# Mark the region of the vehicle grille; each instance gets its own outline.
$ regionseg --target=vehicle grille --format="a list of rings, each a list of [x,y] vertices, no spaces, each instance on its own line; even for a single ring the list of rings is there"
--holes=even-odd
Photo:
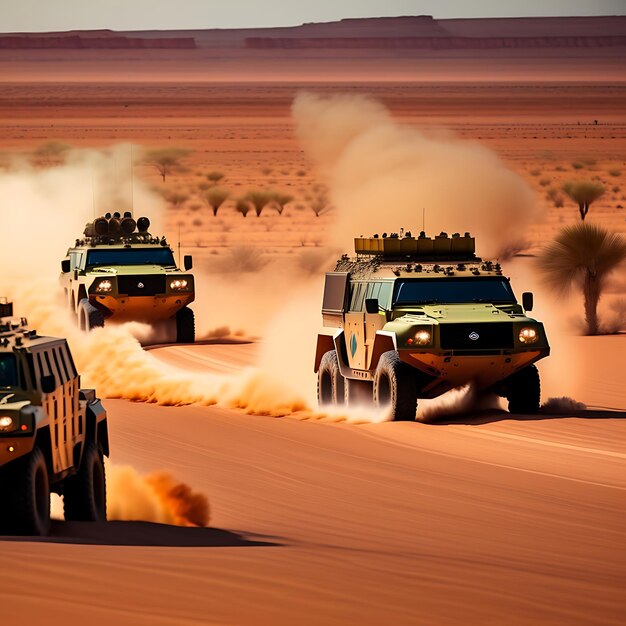
[[[496,322],[492,323],[444,323],[439,326],[441,347],[445,350],[487,350],[510,349],[514,347],[513,325],[507,322]],[[469,338],[471,333],[476,333],[479,337],[475,339]]]
[[[155,276],[138,276],[118,276],[117,283],[119,293],[131,296],[151,296],[165,293],[165,276],[153,275]],[[140,283],[143,287],[139,287]]]

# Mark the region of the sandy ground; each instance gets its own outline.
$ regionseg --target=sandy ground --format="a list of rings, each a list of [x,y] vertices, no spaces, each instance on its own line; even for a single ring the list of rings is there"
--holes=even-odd
[[[0,549],[8,576],[3,583],[3,624],[25,625],[54,616],[53,623],[81,623],[88,614],[91,624],[460,624],[622,624],[625,609],[624,516],[626,509],[626,400],[623,387],[612,386],[613,411],[594,407],[572,414],[513,418],[499,410],[429,425],[392,423],[353,425],[258,417],[216,407],[171,408],[108,400],[114,463],[131,463],[141,471],[164,469],[211,495],[212,529],[179,528],[139,522],[114,522],[104,526],[56,523],[51,539],[1,542]],[[226,372],[254,361],[254,343],[156,348],[153,353],[172,365]],[[608,373],[599,367],[578,398],[591,404],[597,396],[596,381]],[[600,349],[622,350],[619,337]],[[598,351],[590,359],[591,366],[607,362]]]

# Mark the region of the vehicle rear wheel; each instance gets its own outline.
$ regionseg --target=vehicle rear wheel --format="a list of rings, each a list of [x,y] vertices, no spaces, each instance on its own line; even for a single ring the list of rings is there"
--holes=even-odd
[[[176,343],[194,343],[195,339],[195,320],[193,311],[189,307],[185,307],[176,312]]]
[[[402,362],[395,351],[388,351],[381,355],[374,377],[374,402],[377,407],[385,408],[389,406],[391,410],[391,420],[396,421],[414,421],[416,417],[417,403],[417,381],[413,371],[406,363]]]
[[[64,515],[66,520],[99,522],[106,521],[106,478],[102,451],[97,443],[91,441],[86,443],[81,464],[76,474],[65,481],[63,486],[64,506]]]
[[[30,454],[13,462],[7,467],[2,470],[0,490],[1,496],[0,521],[0,531],[4,534],[48,536],[50,528],[50,492],[48,474],[45,458],[40,449],[35,447]]]
[[[345,378],[345,404],[350,407],[359,406],[371,406],[373,403],[373,384],[371,381]]]
[[[101,311],[99,310],[89,302],[88,298],[84,298],[80,300],[78,308],[78,322],[80,330],[89,331],[97,327],[104,327],[104,317]]]
[[[503,382],[503,387],[504,391],[503,395],[508,401],[508,408],[510,413],[530,414],[537,413],[540,407],[540,380],[539,373],[535,365],[530,365],[516,372]]]
[[[339,405],[344,403],[344,379],[340,372],[337,354],[335,350],[325,352],[321,359],[318,371],[317,396],[319,405]]]

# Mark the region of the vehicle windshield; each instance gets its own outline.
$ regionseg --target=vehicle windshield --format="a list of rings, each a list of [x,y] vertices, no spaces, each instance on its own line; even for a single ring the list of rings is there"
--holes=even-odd
[[[108,266],[119,265],[148,265],[175,266],[172,250],[166,247],[156,248],[147,248],[101,249],[89,250],[87,256],[86,267]]]
[[[515,297],[507,280],[498,278],[467,278],[449,279],[441,279],[403,280],[396,283],[394,302],[395,306],[436,303],[464,303],[481,302],[503,304],[516,302]]]
[[[16,360],[14,354],[4,353],[0,353],[0,387],[16,387],[18,384]]]

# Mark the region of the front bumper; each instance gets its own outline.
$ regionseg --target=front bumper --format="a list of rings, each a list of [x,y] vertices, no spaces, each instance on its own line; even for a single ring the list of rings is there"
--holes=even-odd
[[[31,452],[34,445],[34,438],[31,432],[29,435],[13,435],[9,434],[0,436],[0,467]]]
[[[89,297],[90,303],[103,312],[106,319],[113,319],[121,322],[126,321],[153,322],[172,318],[181,309],[194,300],[194,294],[190,292],[166,294],[151,296],[101,295],[91,293]]]
[[[539,348],[535,349],[513,352],[504,352],[500,354],[478,355],[435,354],[422,351],[413,351],[409,349],[403,349],[398,351],[401,360],[428,375],[429,383],[421,389],[419,396],[423,398],[434,398],[451,389],[460,387],[472,383],[479,389],[488,389],[517,371],[549,355],[549,348]]]

